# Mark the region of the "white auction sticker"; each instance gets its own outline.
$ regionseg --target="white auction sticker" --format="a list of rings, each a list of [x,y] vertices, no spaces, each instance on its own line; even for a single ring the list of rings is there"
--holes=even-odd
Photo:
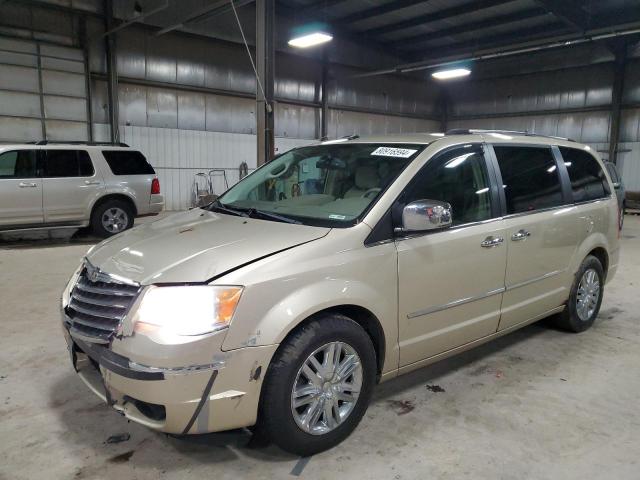
[[[373,156],[384,156],[391,157],[408,158],[417,152],[418,150],[414,149],[410,149],[390,147],[379,147],[370,154]]]

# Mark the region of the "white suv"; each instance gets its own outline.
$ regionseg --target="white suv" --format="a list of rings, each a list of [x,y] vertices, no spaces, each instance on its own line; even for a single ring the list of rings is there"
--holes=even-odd
[[[91,226],[95,234],[106,238],[132,227],[135,217],[159,214],[165,204],[160,191],[160,185],[154,170],[142,153],[123,144],[69,143],[54,144],[45,141],[34,144],[18,144],[0,145],[0,232],[30,229]]]

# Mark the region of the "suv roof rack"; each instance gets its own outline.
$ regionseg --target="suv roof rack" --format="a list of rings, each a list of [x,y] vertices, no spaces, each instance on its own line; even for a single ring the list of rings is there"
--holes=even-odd
[[[44,145],[54,145],[59,144],[66,145],[64,144],[75,145],[100,146],[110,146],[125,147],[129,147],[129,145],[125,143],[121,142],[99,142],[77,141],[62,141],[40,140],[42,141],[28,142],[39,146]]]
[[[445,135],[459,135],[472,134],[495,133],[509,135],[509,134],[513,135],[532,136],[570,141],[571,142],[575,142],[575,140],[569,138],[557,136],[546,135],[533,133],[525,131],[508,130],[494,129],[452,129],[447,131],[446,131]]]

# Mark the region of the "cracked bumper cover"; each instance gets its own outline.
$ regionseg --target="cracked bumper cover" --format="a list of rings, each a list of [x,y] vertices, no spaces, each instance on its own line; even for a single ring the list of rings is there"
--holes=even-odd
[[[226,332],[182,339],[182,343],[167,343],[138,334],[114,340],[109,348],[84,341],[71,335],[63,321],[63,329],[74,367],[81,378],[95,394],[129,419],[156,430],[176,434],[208,433],[250,426],[256,423],[260,390],[265,371],[278,345],[247,347],[225,352],[220,349]],[[150,415],[147,405],[162,408],[164,415]]]

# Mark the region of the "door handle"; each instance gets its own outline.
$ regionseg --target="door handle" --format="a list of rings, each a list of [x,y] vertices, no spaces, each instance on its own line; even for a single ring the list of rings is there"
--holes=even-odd
[[[520,241],[524,240],[532,234],[529,231],[522,229],[512,235],[511,237],[512,241]]]
[[[481,242],[481,247],[486,248],[492,248],[498,246],[502,244],[504,240],[502,237],[496,237],[490,236],[485,239],[485,240]]]
[[[21,182],[18,184],[19,188],[35,188],[37,187],[37,183],[27,182]]]
[[[85,180],[84,184],[85,183],[87,185],[99,185],[100,183],[100,181],[95,181]]]

